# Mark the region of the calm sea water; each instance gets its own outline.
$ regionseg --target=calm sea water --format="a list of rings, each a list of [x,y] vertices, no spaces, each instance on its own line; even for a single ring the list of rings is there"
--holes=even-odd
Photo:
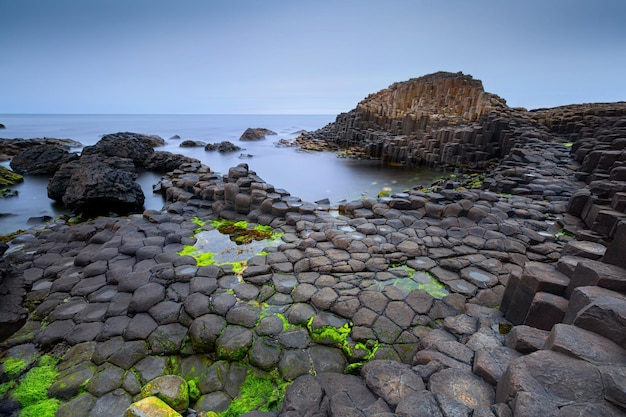
[[[226,173],[230,167],[246,162],[262,179],[278,188],[285,189],[293,195],[312,202],[327,198],[333,203],[360,198],[364,196],[375,197],[385,186],[398,192],[419,185],[429,184],[441,174],[430,169],[385,166],[376,161],[360,161],[337,158],[335,154],[326,152],[318,153],[301,152],[293,148],[279,148],[274,145],[280,139],[294,139],[301,130],[315,130],[334,120],[335,115],[0,115],[0,122],[7,127],[0,131],[0,138],[33,138],[40,137],[69,138],[81,142],[84,146],[94,144],[105,134],[125,131],[158,135],[165,139],[166,145],[158,149],[187,155],[199,159],[215,172]],[[0,200],[0,235],[31,226],[29,218],[43,216],[55,217],[68,212],[47,197],[47,177],[26,176],[24,182],[11,188],[19,191],[19,196]],[[213,143],[228,140],[245,149],[240,152],[225,154],[206,151],[202,148],[180,148],[179,143],[187,139]],[[151,173],[143,173],[138,180],[146,196],[145,208],[162,209],[163,201],[160,195],[152,193],[152,186],[160,177]],[[278,133],[260,141],[240,143],[239,138],[248,127],[269,129]],[[176,134],[182,139],[172,139]],[[252,155],[244,158],[240,154]]]

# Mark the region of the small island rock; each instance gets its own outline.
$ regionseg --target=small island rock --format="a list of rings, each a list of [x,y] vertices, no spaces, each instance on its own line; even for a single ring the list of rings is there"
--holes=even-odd
[[[238,151],[242,149],[238,146],[233,144],[232,142],[227,141],[223,141],[219,143],[208,144],[205,146],[205,150],[208,151],[213,151],[217,150],[221,153],[226,153]]]
[[[249,141],[260,140],[264,139],[266,135],[276,135],[277,133],[265,128],[247,128],[241,136],[239,140],[244,141]]]

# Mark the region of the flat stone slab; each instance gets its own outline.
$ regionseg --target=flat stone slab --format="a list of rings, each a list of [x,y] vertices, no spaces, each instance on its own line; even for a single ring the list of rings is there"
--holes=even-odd
[[[612,341],[591,331],[580,328],[576,326],[561,324],[556,324],[552,329],[544,347],[544,349],[563,353],[568,355],[597,365],[604,364],[626,365],[626,351]]]
[[[604,402],[604,395],[602,379],[597,367],[585,361],[578,359],[553,351],[541,350],[519,358],[513,361],[498,383],[496,397],[496,402],[511,403],[522,392],[543,397],[548,397],[551,401],[560,406],[569,404],[573,402]]]
[[[470,372],[449,368],[438,372],[432,375],[429,381],[429,389],[434,394],[440,394],[455,400],[461,403],[471,409],[482,407],[489,407],[494,403],[495,395],[494,387],[478,376]]]

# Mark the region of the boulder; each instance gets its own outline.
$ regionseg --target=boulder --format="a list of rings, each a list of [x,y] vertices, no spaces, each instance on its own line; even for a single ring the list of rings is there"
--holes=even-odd
[[[602,379],[597,367],[583,360],[573,358],[553,351],[541,350],[514,360],[498,382],[496,397],[497,403],[513,403],[522,393],[544,396],[558,407],[576,402],[602,402],[604,398]]]
[[[143,417],[147,416],[158,417],[179,417],[182,415],[175,411],[159,398],[154,396],[150,396],[142,399],[132,404],[126,411],[125,417]]]
[[[76,212],[87,212],[91,214],[105,214],[111,212],[122,214],[133,212],[142,211],[145,198],[141,186],[134,181],[135,175],[125,170],[112,167],[108,164],[99,161],[89,164],[81,164],[70,174],[68,184],[61,198],[66,207]],[[49,184],[48,193],[51,198],[51,189]]]
[[[219,143],[208,144],[205,146],[205,150],[208,151],[213,151],[217,150],[221,153],[228,153],[238,151],[242,149],[242,148],[228,141],[223,141]]]
[[[65,149],[82,147],[81,143],[71,139],[42,138],[22,139],[16,138],[18,139],[4,139],[0,140],[0,155],[8,156],[9,158],[15,156],[23,151],[40,145],[56,145],[63,146]]]
[[[394,406],[398,405],[402,398],[406,396],[426,388],[419,374],[413,371],[409,365],[400,363],[392,360],[373,360],[364,365],[362,370],[362,374],[366,384],[371,391],[385,400],[389,405]]]
[[[78,153],[69,153],[65,147],[60,145],[39,145],[25,150],[17,154],[11,161],[10,165],[13,170],[19,174],[40,175],[53,175],[59,168],[62,164],[79,159]]]
[[[206,142],[200,141],[190,140],[186,140],[182,142],[181,142],[179,146],[180,147],[202,147],[206,146]]]
[[[156,151],[150,155],[145,164],[144,168],[151,171],[164,172],[169,172],[179,168],[183,163],[201,163],[197,159],[186,156],[165,151]]]
[[[239,140],[242,141],[251,141],[260,140],[264,139],[266,135],[276,135],[276,133],[268,129],[262,128],[247,128],[241,136]]]
[[[156,378],[144,386],[141,391],[141,397],[146,398],[152,396],[156,396],[173,409],[177,411],[186,411],[189,405],[189,399],[187,382],[182,377],[173,375],[165,375]]]
[[[5,125],[0,123],[0,129],[5,129],[6,128]]]
[[[105,135],[96,145],[85,147],[82,152],[82,156],[86,155],[99,154],[108,157],[130,158],[137,167],[144,167],[147,161],[154,152],[154,147],[165,145],[165,140],[155,135],[146,135],[127,132],[122,132],[118,133]]]

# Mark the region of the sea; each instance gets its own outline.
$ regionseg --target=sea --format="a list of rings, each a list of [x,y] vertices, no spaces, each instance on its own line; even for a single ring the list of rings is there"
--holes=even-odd
[[[80,142],[83,146],[94,145],[105,133],[130,132],[157,135],[165,139],[166,145],[156,149],[182,154],[199,159],[216,173],[227,174],[229,168],[244,163],[266,182],[306,201],[313,202],[326,199],[332,204],[363,198],[375,198],[382,189],[399,192],[421,185],[428,185],[443,174],[438,170],[416,167],[390,166],[377,161],[340,158],[333,152],[305,152],[292,147],[279,147],[275,144],[281,139],[293,140],[303,131],[314,131],[335,120],[335,115],[111,115],[30,114],[26,115],[8,115],[0,115],[0,122],[7,128],[0,130],[0,138],[68,138]],[[70,213],[61,205],[48,198],[46,189],[49,178],[44,176],[25,176],[23,182],[10,188],[18,192],[18,197],[0,198],[0,235],[35,226],[44,218],[53,218]],[[163,196],[152,192],[152,186],[159,181],[160,175],[144,171],[138,179],[146,197],[145,208],[160,210],[164,204]],[[203,147],[189,148],[179,146],[183,140],[194,140],[209,143],[229,141],[241,147],[241,151],[225,154],[214,151],[205,151]],[[277,133],[259,141],[239,141],[240,136],[248,128],[267,128]],[[4,166],[9,167],[9,162],[0,162]],[[80,147],[71,150],[80,153]]]

